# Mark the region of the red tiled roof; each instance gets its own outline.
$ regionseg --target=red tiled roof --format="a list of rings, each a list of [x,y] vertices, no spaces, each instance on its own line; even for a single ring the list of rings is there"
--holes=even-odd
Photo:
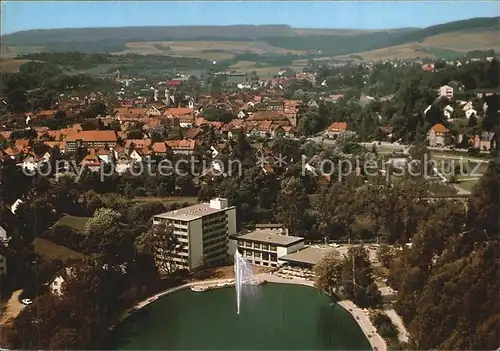
[[[328,131],[343,131],[347,130],[347,123],[345,122],[334,122],[328,127]]]
[[[178,86],[182,84],[182,81],[180,80],[171,80],[166,83],[167,86]]]
[[[443,125],[438,123],[432,126],[431,129],[437,133],[446,133],[450,131],[450,130]]]
[[[94,141],[99,142],[117,142],[117,137],[115,132],[110,130],[102,130],[104,131],[96,130],[90,130],[92,131],[87,131],[73,132],[66,137],[66,141],[74,141],[81,140],[90,142]]]
[[[158,153],[166,153],[168,149],[166,144],[164,143],[166,142],[156,142],[152,145],[151,149],[152,147],[153,152]]]
[[[198,137],[202,132],[202,130],[198,128],[192,128],[188,130],[185,135],[185,138],[190,139],[194,139]]]
[[[184,140],[168,140],[165,142],[167,146],[173,149],[184,149],[193,150],[195,146],[195,142],[196,141],[192,140],[182,139]]]
[[[182,116],[191,115],[194,111],[194,109],[192,108],[169,108],[165,110],[163,114],[165,116],[171,115],[176,116]]]
[[[125,140],[125,143],[124,147],[126,148],[130,148],[132,145],[133,144],[135,148],[140,148],[147,147],[151,146],[152,142],[152,140],[150,139],[127,139],[129,140]]]

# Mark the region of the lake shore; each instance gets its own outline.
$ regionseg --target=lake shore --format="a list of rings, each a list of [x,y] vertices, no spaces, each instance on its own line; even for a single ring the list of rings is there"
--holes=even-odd
[[[351,314],[363,332],[370,344],[373,350],[380,351],[387,351],[387,345],[384,339],[380,336],[367,315],[357,306],[351,300],[344,300],[335,302]],[[145,307],[154,302],[159,298],[173,293],[194,287],[223,285],[227,283],[229,279],[220,279],[206,280],[188,283],[183,285],[168,289],[160,293],[154,295],[140,302],[133,307],[127,310],[118,318],[117,323],[109,328],[111,330],[135,312]],[[270,273],[261,273],[254,276],[257,280],[273,283],[300,285],[314,287],[314,283],[308,280],[297,278],[288,279],[282,278]]]

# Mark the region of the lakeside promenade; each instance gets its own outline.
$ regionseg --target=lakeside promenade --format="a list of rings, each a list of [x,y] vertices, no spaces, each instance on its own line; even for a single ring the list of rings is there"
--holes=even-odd
[[[387,345],[385,341],[377,332],[366,313],[349,300],[336,301],[341,307],[351,314],[360,327],[371,346],[372,350],[381,351],[387,351]],[[202,287],[206,286],[215,287],[221,284],[227,284],[235,279],[229,279],[217,279],[188,283],[183,285],[168,289],[149,298],[140,302],[133,307],[125,311],[118,319],[117,324],[124,320],[136,311],[152,303],[163,296],[194,287]],[[271,283],[288,284],[301,285],[314,287],[314,283],[308,280],[297,278],[288,279],[282,278],[270,273],[255,274],[254,278],[262,281],[266,281]],[[109,328],[113,329],[116,325]]]

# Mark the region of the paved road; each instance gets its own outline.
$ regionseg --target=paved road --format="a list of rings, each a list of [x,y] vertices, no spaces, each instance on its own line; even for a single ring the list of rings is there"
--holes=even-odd
[[[25,307],[19,300],[19,297],[23,290],[18,290],[13,292],[10,298],[7,302],[6,310],[4,312],[1,317],[0,325],[7,325],[13,321],[17,316]]]
[[[384,312],[391,320],[394,325],[397,329],[398,333],[398,341],[406,343],[409,341],[409,334],[404,325],[402,320],[393,307],[392,302],[384,304],[383,308]],[[380,291],[384,301],[394,300],[395,296],[395,292],[381,280],[377,280],[376,283]]]

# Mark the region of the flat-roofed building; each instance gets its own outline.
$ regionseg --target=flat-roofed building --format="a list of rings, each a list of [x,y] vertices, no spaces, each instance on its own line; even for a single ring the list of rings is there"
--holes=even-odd
[[[279,263],[279,258],[286,255],[294,252],[304,247],[304,238],[300,237],[281,235],[272,230],[256,230],[246,234],[240,235],[235,238],[239,252],[250,262],[257,265],[273,267],[277,267]]]
[[[236,234],[236,208],[233,206],[228,206],[228,199],[216,198],[207,203],[203,203],[160,214],[153,216],[153,226],[162,223],[173,226],[173,233],[177,238],[182,246],[180,250],[173,259],[177,267],[187,269],[191,271],[203,267],[211,267],[227,263],[231,258],[233,253],[229,252],[229,236]]]
[[[286,263],[290,266],[292,266],[304,268],[308,268],[312,269],[323,257],[331,253],[337,253],[340,255],[337,250],[333,249],[327,249],[314,247],[310,246],[286,255],[281,257],[280,256],[279,264]]]
[[[269,230],[275,233],[275,234],[288,235],[288,229],[283,226],[282,224],[276,223],[270,223],[266,224],[256,224],[255,226],[255,230],[259,231],[260,230]]]

